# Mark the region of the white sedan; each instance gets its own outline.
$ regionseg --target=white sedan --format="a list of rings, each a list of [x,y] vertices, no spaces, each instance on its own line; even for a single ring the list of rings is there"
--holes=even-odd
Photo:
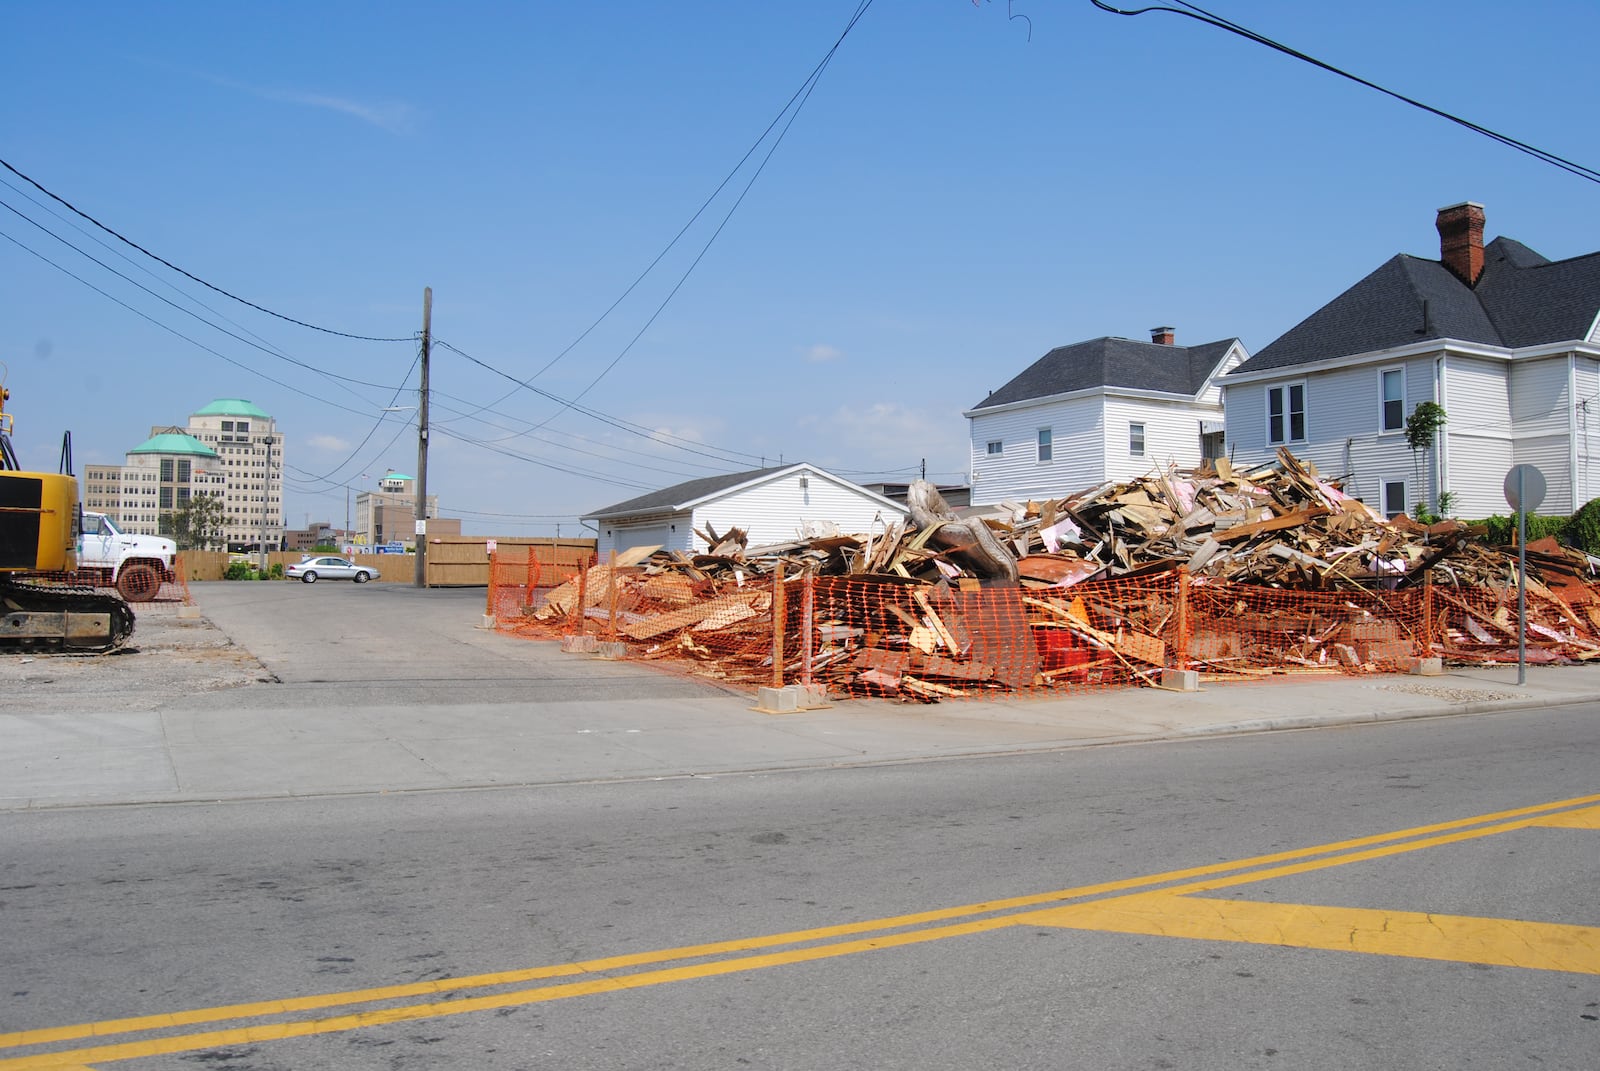
[[[297,578],[309,584],[321,579],[349,579],[359,584],[379,577],[379,571],[371,566],[357,565],[346,559],[334,556],[305,557],[299,562],[288,565],[285,572],[289,579]]]

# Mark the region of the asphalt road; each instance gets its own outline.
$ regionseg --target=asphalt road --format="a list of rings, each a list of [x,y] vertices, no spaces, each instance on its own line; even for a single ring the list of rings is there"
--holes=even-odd
[[[642,782],[193,805],[70,808],[0,814],[0,918],[5,924],[0,1070],[46,1055],[97,1068],[735,1068],[1432,1069],[1593,1066],[1600,1047],[1599,710],[1569,707],[1540,712],[915,764]],[[319,584],[293,612],[331,606]],[[403,608],[408,595],[369,585],[371,595]]]

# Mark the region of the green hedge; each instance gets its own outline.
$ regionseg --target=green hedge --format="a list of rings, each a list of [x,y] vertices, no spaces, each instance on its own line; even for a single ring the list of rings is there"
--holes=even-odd
[[[1530,543],[1548,536],[1555,536],[1563,542],[1568,542],[1563,537],[1572,520],[1565,516],[1551,516],[1528,514],[1527,519],[1527,535]],[[1498,515],[1466,523],[1486,526],[1488,530],[1485,541],[1494,546],[1508,546],[1513,544],[1517,527],[1516,513],[1508,516]]]

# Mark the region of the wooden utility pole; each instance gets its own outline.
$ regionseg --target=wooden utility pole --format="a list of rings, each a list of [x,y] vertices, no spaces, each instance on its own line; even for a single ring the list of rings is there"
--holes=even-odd
[[[421,340],[418,422],[418,461],[416,477],[415,534],[415,570],[414,587],[426,588],[427,510],[427,479],[429,375],[429,360],[431,344],[431,288],[425,288]]]

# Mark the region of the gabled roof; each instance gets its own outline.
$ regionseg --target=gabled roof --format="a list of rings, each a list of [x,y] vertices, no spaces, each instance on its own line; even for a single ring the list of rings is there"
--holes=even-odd
[[[1237,339],[1229,339],[1188,347],[1114,337],[1103,337],[1051,350],[1018,375],[971,408],[976,410],[1099,387],[1142,389],[1192,398],[1201,392]]]
[[[199,440],[187,434],[179,432],[169,432],[156,435],[127,452],[131,454],[154,454],[187,455],[209,458],[220,457],[215,451]]]
[[[796,463],[787,465],[695,479],[630,499],[584,515],[582,520],[619,520],[634,516],[684,512],[731,491],[758,484],[797,471],[804,471],[856,489],[865,497],[877,500],[899,513],[904,513],[904,506],[807,463]]]
[[[201,409],[195,411],[194,416],[243,416],[258,419],[272,419],[269,415],[247,400],[241,399],[217,399]]]
[[[1518,242],[1501,237],[1484,247],[1484,269],[1475,287],[1470,287],[1438,261],[1398,254],[1237,367],[1232,374],[1244,374],[1379,351],[1441,338],[1511,348],[1585,339],[1600,309],[1600,252],[1553,263]]]

